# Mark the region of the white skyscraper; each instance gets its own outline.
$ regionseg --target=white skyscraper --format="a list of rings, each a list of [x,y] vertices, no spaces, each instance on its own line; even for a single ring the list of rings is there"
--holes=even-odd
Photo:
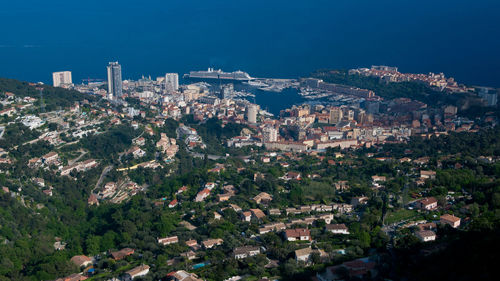
[[[247,119],[249,123],[257,123],[257,118],[258,106],[253,104],[252,104],[247,107]]]
[[[117,62],[110,62],[108,66],[107,65],[108,83],[108,94],[109,94],[111,98],[120,98],[122,95],[123,90],[122,85],[122,80],[121,65]]]
[[[52,73],[53,77],[53,86],[56,87],[60,87],[61,85],[68,84],[72,84],[72,75],[70,71],[63,71],[59,72],[56,72]]]
[[[165,76],[165,86],[167,93],[170,93],[178,91],[179,87],[179,78],[177,73],[167,73]]]

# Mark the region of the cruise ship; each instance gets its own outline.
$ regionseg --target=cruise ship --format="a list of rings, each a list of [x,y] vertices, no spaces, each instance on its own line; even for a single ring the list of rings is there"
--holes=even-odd
[[[253,79],[248,73],[240,71],[236,71],[228,73],[221,70],[215,70],[212,68],[210,68],[206,71],[190,71],[190,73],[184,75],[184,78],[190,79],[205,80],[213,80],[234,81],[249,81]]]

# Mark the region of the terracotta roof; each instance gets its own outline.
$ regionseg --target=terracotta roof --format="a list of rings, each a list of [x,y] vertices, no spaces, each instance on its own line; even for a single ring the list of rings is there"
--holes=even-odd
[[[92,261],[91,258],[88,257],[84,255],[78,255],[71,258],[71,263],[72,261],[75,265],[80,266],[84,265],[84,264]]]
[[[431,205],[429,204],[437,203],[437,200],[433,197],[428,197],[430,198],[425,198],[419,201],[421,204],[426,205]]]
[[[347,226],[344,224],[330,224],[326,225],[326,227],[328,230],[348,230]]]
[[[111,252],[111,257],[112,255],[113,259],[118,260],[123,259],[125,257],[134,253],[134,249],[129,248],[125,248],[123,249],[115,252]]]
[[[251,211],[253,215],[259,219],[260,219],[265,217],[265,215],[262,210],[258,209],[252,209],[249,211]]]
[[[451,222],[455,222],[460,221],[460,218],[457,217],[449,214],[445,214],[440,217],[440,218]]]
[[[309,229],[299,228],[295,229],[289,229],[285,230],[285,233],[287,237],[295,237],[306,236],[310,236],[310,232]]]
[[[141,265],[139,266],[134,268],[126,272],[128,274],[131,276],[134,276],[142,272],[143,271],[148,270],[151,268],[147,265]]]
[[[433,231],[429,230],[424,230],[420,231],[417,231],[416,234],[421,237],[431,237],[436,235]]]

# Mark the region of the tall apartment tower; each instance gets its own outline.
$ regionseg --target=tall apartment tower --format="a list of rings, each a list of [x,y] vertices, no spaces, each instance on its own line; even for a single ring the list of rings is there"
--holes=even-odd
[[[108,82],[108,93],[109,95],[112,99],[121,98],[123,91],[122,84],[122,80],[121,65],[117,62],[109,62],[109,65],[107,66]]]
[[[60,72],[56,72],[52,73],[53,79],[53,86],[55,87],[59,87],[62,85],[72,84],[72,75],[70,71],[62,71]]]
[[[257,115],[258,109],[257,105],[252,104],[247,107],[247,120],[249,123],[253,123],[253,124],[257,123]]]
[[[267,127],[263,128],[263,138],[264,142],[276,142],[278,139],[278,131],[275,127],[269,126],[265,126]]]
[[[165,88],[168,94],[169,93],[170,93],[178,91],[179,87],[179,77],[177,73],[167,73],[165,76]]]
[[[330,110],[330,124],[335,124],[340,123],[343,117],[342,109],[339,107],[335,107]]]

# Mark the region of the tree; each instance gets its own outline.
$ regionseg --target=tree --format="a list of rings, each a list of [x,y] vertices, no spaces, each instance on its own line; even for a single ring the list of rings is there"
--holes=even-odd
[[[116,248],[115,243],[116,236],[117,236],[115,232],[111,230],[109,230],[102,236],[100,249],[102,250],[100,251],[105,251],[111,249]]]
[[[321,258],[319,253],[317,252],[313,252],[311,255],[311,261],[315,264],[319,264],[321,262]]]
[[[100,252],[101,236],[90,235],[85,241],[86,251],[87,254],[92,255],[96,255]]]

